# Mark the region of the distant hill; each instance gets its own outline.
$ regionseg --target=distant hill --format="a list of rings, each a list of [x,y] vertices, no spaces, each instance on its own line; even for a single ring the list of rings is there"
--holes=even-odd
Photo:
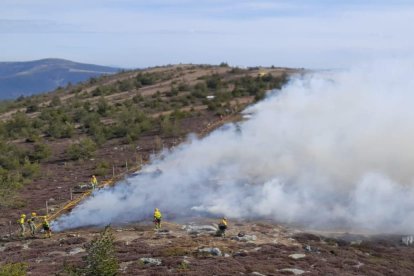
[[[111,74],[121,71],[117,68],[79,63],[67,60],[59,59],[44,59],[40,60],[23,62],[0,62],[0,99],[13,99],[22,95],[27,96],[53,90],[60,86],[65,86],[69,83],[75,84],[93,77],[105,74]]]

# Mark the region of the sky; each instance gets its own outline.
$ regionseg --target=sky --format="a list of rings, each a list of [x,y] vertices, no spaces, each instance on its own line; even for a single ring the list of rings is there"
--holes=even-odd
[[[0,61],[21,61],[45,58],[63,58],[81,62],[130,68],[136,68],[179,63],[194,63],[217,64],[223,61],[235,66],[281,66],[317,69],[330,69],[343,68],[381,58],[401,58],[413,56],[414,42],[414,30],[411,26],[414,15],[414,1],[400,0],[387,1],[383,0],[244,0],[237,1],[223,0],[66,0],[0,0]]]

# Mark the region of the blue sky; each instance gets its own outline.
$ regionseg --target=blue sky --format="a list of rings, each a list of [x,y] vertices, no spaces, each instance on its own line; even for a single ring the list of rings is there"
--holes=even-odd
[[[0,0],[0,61],[30,60],[51,57],[63,58],[84,62],[125,67],[143,67],[176,63],[204,63],[215,64],[225,61],[233,65],[245,66],[264,65],[316,68],[340,68],[380,58],[401,57],[411,56],[414,48],[414,30],[411,26],[414,18],[414,2],[403,0],[346,0],[272,0],[239,1],[219,0],[164,0],[36,0]]]

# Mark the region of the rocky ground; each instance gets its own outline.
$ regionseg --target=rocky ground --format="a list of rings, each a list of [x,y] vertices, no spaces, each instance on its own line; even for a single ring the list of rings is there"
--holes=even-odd
[[[154,231],[152,224],[139,223],[113,227],[116,252],[120,265],[119,274],[124,275],[411,275],[414,270],[414,250],[410,245],[401,244],[401,236],[369,236],[345,234],[325,235],[307,233],[300,230],[280,226],[268,221],[231,221],[229,230],[225,238],[214,236],[216,219],[193,219],[183,223],[165,222],[161,231]],[[103,230],[89,228],[57,233],[50,239],[45,239],[39,234],[37,238],[17,239],[3,239],[0,243],[0,262],[27,262],[29,266],[29,275],[62,275],[64,264],[82,266],[87,244]]]

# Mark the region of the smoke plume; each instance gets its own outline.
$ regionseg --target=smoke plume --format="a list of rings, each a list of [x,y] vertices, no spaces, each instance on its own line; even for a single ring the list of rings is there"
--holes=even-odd
[[[169,152],[163,152],[164,158],[154,160],[144,170],[153,171],[158,167],[163,173],[143,173],[130,178],[114,187],[100,191],[54,223],[59,230],[76,227],[150,219],[155,206],[164,211],[166,219],[197,215],[225,215],[231,218],[269,218],[281,222],[321,228],[333,227],[369,230],[375,232],[414,232],[414,64],[397,61],[388,61],[347,71],[314,73],[292,79],[283,90],[271,92],[265,100],[248,108],[245,112],[253,115],[247,121],[226,125],[203,139],[189,138],[188,142]]]

